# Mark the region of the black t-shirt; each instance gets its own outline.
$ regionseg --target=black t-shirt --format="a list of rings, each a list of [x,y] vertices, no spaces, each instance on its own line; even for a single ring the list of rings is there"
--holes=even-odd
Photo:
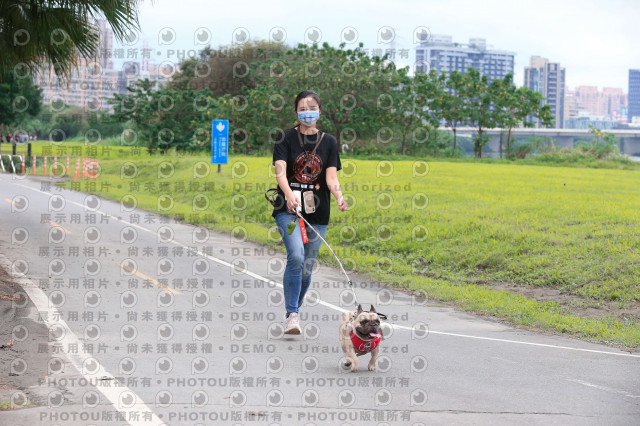
[[[299,195],[302,206],[302,215],[310,224],[328,225],[330,216],[331,193],[326,182],[326,168],[335,167],[341,171],[341,164],[338,151],[337,140],[330,134],[319,131],[314,135],[300,134],[304,147],[304,152],[301,146],[297,134],[297,128],[287,129],[277,137],[273,154],[273,165],[279,159],[287,162],[287,179],[292,190],[301,192],[312,191],[316,201],[316,212],[309,214],[305,213],[303,194]],[[272,217],[282,212],[288,212],[284,194],[278,186],[278,192]],[[318,140],[324,133],[324,135],[313,157],[309,157]],[[304,161],[307,156],[310,161]]]

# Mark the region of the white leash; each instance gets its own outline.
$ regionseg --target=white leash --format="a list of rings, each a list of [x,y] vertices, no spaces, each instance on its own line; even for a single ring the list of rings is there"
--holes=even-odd
[[[340,267],[347,280],[354,297],[354,302],[356,307],[358,306],[357,297],[351,281],[344,268],[340,260],[331,247],[318,231],[314,227],[297,211],[294,213],[305,222],[326,245],[337,260]]]

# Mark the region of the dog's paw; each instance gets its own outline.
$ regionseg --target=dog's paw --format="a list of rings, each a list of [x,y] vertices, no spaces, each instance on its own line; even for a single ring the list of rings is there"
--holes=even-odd
[[[351,366],[351,361],[347,360],[346,362],[345,360],[344,366],[347,367]]]
[[[374,371],[376,366],[375,363],[376,362],[370,362],[368,365],[368,370],[370,371]]]
[[[351,367],[350,371],[353,372],[357,372],[358,368],[357,364],[353,364]]]

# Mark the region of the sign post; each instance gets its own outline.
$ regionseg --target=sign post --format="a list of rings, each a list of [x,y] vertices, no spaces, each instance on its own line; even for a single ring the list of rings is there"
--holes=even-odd
[[[218,164],[218,174],[221,170],[221,164],[228,164],[228,146],[229,120],[217,119],[212,121],[212,135],[211,164]]]

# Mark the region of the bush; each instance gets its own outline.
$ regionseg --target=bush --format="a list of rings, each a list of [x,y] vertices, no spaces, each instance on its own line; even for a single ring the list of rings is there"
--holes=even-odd
[[[124,124],[115,120],[112,115],[107,112],[102,111],[100,112],[93,112],[88,116],[87,130],[96,130],[102,138],[107,138],[121,135],[125,127]]]
[[[595,141],[577,141],[573,147],[556,148],[552,139],[548,139],[541,137],[532,137],[522,144],[518,144],[516,140],[507,152],[507,159],[524,159],[528,156],[535,156],[536,160],[544,162],[561,163],[592,163],[598,160],[609,160],[626,164],[631,161],[625,156],[621,154],[618,145],[615,135],[601,131],[592,127],[589,132],[595,135]]]
[[[515,138],[506,151],[506,159],[523,159],[530,154],[537,154],[555,149],[553,142],[547,143],[546,139],[542,137],[534,136],[527,139],[526,143],[519,144]]]
[[[431,129],[427,138],[423,141],[413,141],[409,135],[405,144],[405,155],[419,157],[461,157],[465,155],[463,148],[458,146],[455,153],[450,152],[453,144],[453,136],[448,132],[442,131],[435,129]],[[401,141],[397,139],[385,144],[379,144],[373,139],[362,139],[356,141],[349,149],[349,153],[358,156],[387,156],[402,155],[402,145]]]

